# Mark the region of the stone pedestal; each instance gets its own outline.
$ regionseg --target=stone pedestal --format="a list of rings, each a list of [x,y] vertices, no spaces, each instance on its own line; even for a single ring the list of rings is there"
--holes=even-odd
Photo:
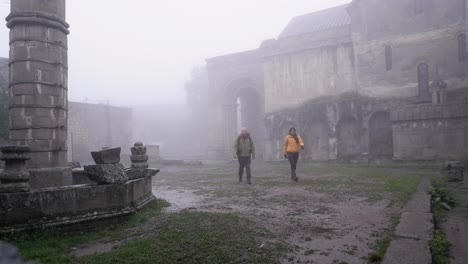
[[[30,175],[27,169],[26,171],[25,165],[26,161],[30,159],[29,154],[30,148],[27,146],[3,146],[1,148],[2,155],[0,159],[5,161],[5,166],[4,170],[0,174],[0,193],[19,192],[28,192],[30,189],[30,182],[29,184]]]
[[[131,168],[145,169],[148,168],[148,157],[146,154],[146,148],[143,144],[142,142],[136,142],[132,148],[131,146],[131,151],[132,155],[130,157],[131,163],[132,161]]]

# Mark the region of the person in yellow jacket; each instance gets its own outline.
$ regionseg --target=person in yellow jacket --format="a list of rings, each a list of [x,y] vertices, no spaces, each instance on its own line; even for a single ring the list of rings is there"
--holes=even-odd
[[[291,180],[295,181],[296,182],[298,181],[298,177],[296,175],[296,168],[299,156],[299,153],[300,149],[304,150],[304,144],[302,139],[298,134],[297,136],[296,129],[292,126],[289,130],[289,134],[284,138],[284,142],[283,151],[284,158],[287,158],[289,161],[291,169]]]

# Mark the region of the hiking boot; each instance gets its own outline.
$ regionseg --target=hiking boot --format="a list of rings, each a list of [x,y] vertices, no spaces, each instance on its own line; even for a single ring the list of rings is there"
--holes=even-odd
[[[298,182],[298,178],[297,175],[294,179],[295,182]]]

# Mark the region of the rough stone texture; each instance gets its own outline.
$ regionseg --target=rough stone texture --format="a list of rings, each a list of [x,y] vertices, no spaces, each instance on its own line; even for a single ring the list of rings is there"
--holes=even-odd
[[[90,179],[101,184],[120,184],[124,183],[128,180],[128,176],[126,175],[124,166],[121,164],[99,164],[93,165],[84,166],[84,170],[88,175]]]
[[[36,1],[16,0],[11,2],[11,12],[7,19],[7,25],[10,29],[10,143],[14,145],[29,145],[31,149],[31,159],[27,166],[35,168],[62,167],[66,166],[67,156],[66,134],[67,130],[67,88],[68,70],[67,47],[67,37],[69,25],[65,22],[65,0]]]
[[[92,152],[91,153],[93,159],[96,164],[116,164],[120,162],[120,156],[121,148],[119,147],[117,148],[110,148]]]
[[[424,105],[414,105],[401,108],[392,112],[394,143],[394,158],[399,159],[432,160],[437,159],[444,160],[459,159],[467,154],[468,144],[465,140],[468,123],[468,104],[465,103],[461,104],[443,105],[434,105],[430,104]]]
[[[432,264],[432,259],[430,249],[427,241],[423,240],[418,240],[399,238],[392,241],[390,245],[385,254],[382,264]]]
[[[133,213],[138,209],[142,208],[154,199],[151,189],[151,178],[149,177],[125,182],[124,184],[88,185],[78,185],[53,188],[49,188],[23,193],[0,194],[0,233],[56,226],[70,225],[112,218]]]
[[[56,187],[72,185],[73,184],[72,175],[72,169],[69,167],[58,167],[56,168],[29,169],[29,172],[31,176],[30,185],[31,183],[31,189],[39,189],[51,187]]]
[[[3,264],[33,264],[33,262],[31,261],[24,261],[19,254],[19,253],[18,249],[14,246],[2,241],[0,241],[0,263]]]
[[[398,236],[404,238],[422,239],[423,240],[428,241],[432,239],[434,226],[432,214],[428,213],[403,212],[400,218],[400,223],[397,227],[395,233]]]
[[[138,168],[143,169],[148,168],[148,157],[146,154],[146,148],[143,144],[142,142],[136,142],[132,148],[131,147],[131,151],[132,155],[130,157],[131,163],[132,161],[131,167],[134,168]]]
[[[72,169],[72,175],[73,185],[87,184],[90,185],[96,185],[97,183],[89,178],[89,175],[85,172],[83,168],[75,168],[77,169]]]
[[[421,194],[415,193],[412,198],[405,206],[403,210],[405,212],[412,212],[427,213],[431,213],[431,196],[427,194]]]
[[[133,169],[127,169],[126,172],[127,176],[128,174],[128,179],[131,180],[142,178],[155,176],[160,170],[158,169],[135,169],[131,168]]]
[[[2,146],[1,149],[2,153],[1,160],[5,161],[5,165],[4,169],[0,173],[0,192],[25,192],[29,191],[30,187],[30,173],[26,170],[25,165],[27,160],[29,160],[29,154],[30,148],[27,146]]]

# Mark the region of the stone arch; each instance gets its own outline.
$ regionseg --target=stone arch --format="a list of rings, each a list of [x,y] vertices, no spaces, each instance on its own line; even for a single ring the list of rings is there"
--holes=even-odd
[[[307,159],[315,161],[325,161],[329,160],[330,149],[329,148],[329,136],[331,132],[329,125],[324,121],[320,119],[315,119],[310,121],[308,127],[304,131],[302,135],[304,142],[306,146],[304,153]]]
[[[255,141],[255,145],[261,149],[263,135],[262,108],[263,104],[261,95],[258,91],[258,85],[254,80],[247,78],[240,78],[232,81],[227,84],[223,94],[224,103],[223,106],[224,113],[222,122],[225,130],[225,135],[227,135],[225,139],[227,143],[226,148],[230,151],[230,146],[239,133],[241,127],[247,127],[252,136]],[[261,152],[260,150],[258,156],[261,157]]]
[[[390,118],[390,113],[386,111],[379,111],[374,113],[369,120],[369,152],[371,156],[378,157],[384,157],[389,158],[393,157],[393,143],[392,124]]]
[[[341,118],[337,124],[337,128],[336,131],[338,140],[337,149],[338,158],[347,159],[360,154],[360,137],[361,139],[360,130],[360,125],[358,121],[355,117],[349,115]]]

